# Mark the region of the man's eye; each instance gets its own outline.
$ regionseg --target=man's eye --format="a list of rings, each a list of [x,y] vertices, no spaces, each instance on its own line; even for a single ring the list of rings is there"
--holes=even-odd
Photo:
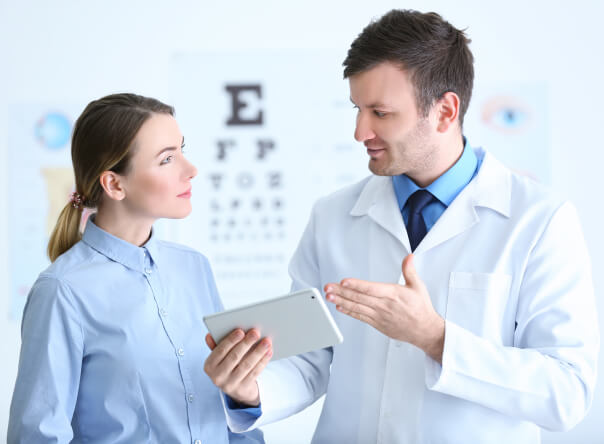
[[[186,152],[185,148],[185,144],[184,143],[181,147],[181,152],[184,154]]]
[[[384,117],[387,115],[385,114],[387,113],[383,112],[377,110],[374,110],[374,114],[378,117]]]

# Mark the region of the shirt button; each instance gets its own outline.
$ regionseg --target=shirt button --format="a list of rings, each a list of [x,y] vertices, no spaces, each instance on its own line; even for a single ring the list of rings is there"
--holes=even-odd
[[[145,270],[144,270],[147,275],[148,273],[148,275],[152,273],[152,272],[151,268],[145,268]]]
[[[185,349],[179,348],[177,352],[178,355],[180,356],[184,356],[184,350]]]
[[[194,444],[202,444],[201,440],[196,440],[195,439]]]
[[[194,400],[194,396],[193,394],[189,394],[188,396],[188,400],[191,404]]]
[[[161,308],[160,311],[160,315],[164,317],[167,316],[167,311],[165,309]]]

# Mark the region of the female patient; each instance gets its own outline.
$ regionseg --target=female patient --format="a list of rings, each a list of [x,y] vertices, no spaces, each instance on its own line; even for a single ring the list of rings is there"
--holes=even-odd
[[[38,278],[29,294],[22,321],[22,342],[18,375],[10,411],[8,443],[81,442],[108,443],[202,443],[262,442],[261,431],[251,435],[231,435],[227,427],[220,393],[203,371],[203,364],[209,352],[204,343],[205,329],[202,316],[222,309],[208,262],[204,256],[188,248],[157,240],[151,228],[157,218],[183,218],[191,212],[191,181],[197,170],[183,156],[184,139],[174,118],[172,108],[156,100],[130,94],[116,94],[91,102],[76,122],[72,140],[72,156],[77,190],[62,212],[50,239],[48,251],[52,264]],[[97,208],[97,213],[89,219],[81,237],[79,227],[83,207]],[[269,351],[263,359],[265,365],[271,357]]]

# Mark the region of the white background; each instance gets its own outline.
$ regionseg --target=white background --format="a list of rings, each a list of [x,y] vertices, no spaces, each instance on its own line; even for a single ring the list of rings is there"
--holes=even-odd
[[[13,190],[8,187],[9,151],[20,147],[8,145],[8,113],[13,105],[25,103],[84,105],[87,101],[112,92],[131,91],[160,98],[169,103],[173,89],[169,83],[174,53],[187,53],[287,49],[331,50],[339,52],[342,61],[352,40],[370,20],[395,7],[435,10],[458,27],[467,29],[472,40],[477,82],[498,83],[543,83],[547,86],[551,183],[558,192],[570,198],[579,210],[592,259],[600,319],[604,318],[603,234],[600,228],[602,216],[599,180],[604,154],[601,132],[604,120],[604,40],[600,31],[604,5],[601,1],[508,1],[504,2],[448,1],[397,2],[374,0],[370,2],[350,1],[333,2],[310,0],[303,2],[269,1],[194,2],[124,1],[33,1],[11,2],[0,0],[0,426],[0,439],[4,439],[19,350],[19,323],[9,319],[9,262],[8,201]],[[544,434],[544,443],[598,443],[603,434],[604,384],[599,383],[592,409],[585,421],[567,434]],[[265,428],[268,443],[309,442],[317,412],[316,408],[298,418]],[[312,90],[313,84],[296,83],[291,88]],[[307,131],[309,140],[320,136],[311,124]],[[351,120],[348,135],[352,141],[353,124]],[[604,373],[600,356],[600,380]]]

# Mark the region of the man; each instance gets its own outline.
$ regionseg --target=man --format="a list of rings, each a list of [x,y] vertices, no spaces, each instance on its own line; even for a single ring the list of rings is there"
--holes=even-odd
[[[327,393],[313,443],[486,443],[490,442],[539,443],[541,428],[564,431],[579,422],[589,409],[594,389],[599,338],[588,254],[574,208],[528,178],[513,173],[482,149],[472,149],[462,134],[463,117],[470,101],[473,82],[473,59],[466,36],[436,14],[394,10],[367,26],[352,44],[344,64],[352,102],[358,110],[355,138],[366,146],[373,176],[318,201],[290,266],[293,288],[323,287],[345,339],[341,345],[263,366],[271,343],[253,348],[259,332],[235,332],[216,347],[206,362],[206,371],[225,393],[230,428],[240,432],[293,414]],[[241,406],[260,406],[255,415]]]

